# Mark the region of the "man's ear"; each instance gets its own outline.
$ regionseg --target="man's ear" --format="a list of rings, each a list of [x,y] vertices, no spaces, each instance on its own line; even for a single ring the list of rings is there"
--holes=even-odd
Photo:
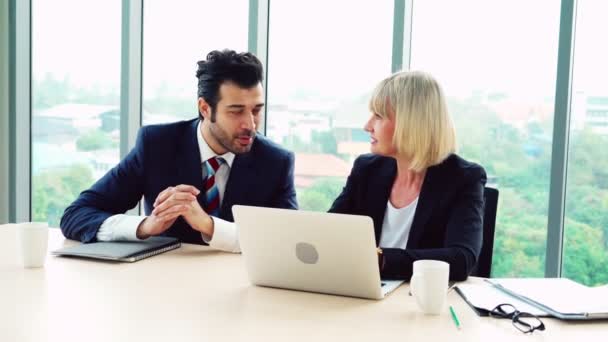
[[[204,98],[200,97],[198,99],[198,109],[200,113],[204,118],[206,120],[212,121],[211,120],[211,109],[210,105],[206,102]]]

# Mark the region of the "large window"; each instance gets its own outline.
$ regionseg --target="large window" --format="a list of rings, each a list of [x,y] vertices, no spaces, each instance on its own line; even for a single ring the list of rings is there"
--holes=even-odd
[[[603,284],[608,283],[608,153],[606,149],[608,145],[608,67],[608,47],[601,43],[608,34],[608,3],[601,1],[579,0],[577,12],[571,112],[571,126],[567,185],[563,267],[563,275],[570,278],[589,285]]]
[[[197,68],[197,61],[204,59],[211,50],[229,48],[240,52],[247,50],[248,34],[248,0],[215,1],[211,0],[180,0],[176,1],[144,1],[143,94],[143,124],[151,124],[197,118],[197,81],[195,76]]]
[[[410,69],[427,71],[436,77],[444,88],[457,129],[460,156],[483,165],[488,173],[488,185],[500,189],[494,251],[493,276],[544,276],[545,264],[555,91],[561,0],[468,0],[464,1],[414,0]],[[340,191],[356,157],[369,151],[369,135],[362,129],[369,116],[367,105],[373,87],[392,70],[394,0],[334,1],[312,0],[269,2],[267,105],[266,135],[296,154],[295,182],[301,209],[326,211]],[[122,1],[31,0],[32,101],[31,126],[32,221],[46,221],[56,227],[66,206],[119,161],[120,115],[136,116],[141,113],[120,113],[120,90],[121,68]],[[603,42],[608,33],[608,5],[598,0],[578,0],[576,23],[564,240],[563,275],[589,285],[608,283],[608,152],[603,148],[608,145],[608,47]],[[250,4],[261,4],[250,0],[188,0],[162,1],[144,0],[143,26],[134,30],[143,32],[142,99],[143,124],[152,124],[195,118],[197,114],[197,61],[205,58],[210,50],[228,48],[243,52],[248,49]]]
[[[296,152],[295,178],[300,209],[326,211],[342,189],[354,158],[363,153],[369,152],[369,136],[362,129],[369,115],[367,102],[374,86],[391,72],[392,22],[393,1],[332,1],[317,0],[301,2],[281,1],[272,2],[270,12],[268,102],[267,134],[271,139]]]
[[[36,221],[48,221],[51,226],[58,226],[64,208],[95,180],[119,161],[119,117],[121,0],[83,2],[64,0],[45,1],[32,0],[32,211],[32,219]]]
[[[554,95],[555,88],[560,1],[446,1],[414,1],[411,68],[427,71],[434,75],[443,86],[448,98],[449,109],[455,121],[460,155],[485,167],[488,175],[488,186],[497,187],[500,193],[492,272],[492,276],[544,276],[546,242]]]

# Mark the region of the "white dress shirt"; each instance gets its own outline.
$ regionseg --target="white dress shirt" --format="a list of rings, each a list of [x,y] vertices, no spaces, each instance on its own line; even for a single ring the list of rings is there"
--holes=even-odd
[[[418,196],[414,201],[404,208],[395,208],[389,200],[387,202],[387,210],[386,210],[382,226],[382,231],[379,246],[382,248],[394,248],[405,249],[406,247],[418,202]]]
[[[135,216],[122,214],[118,214],[110,217],[103,222],[96,236],[99,241],[115,241],[120,240],[135,241],[139,240],[136,235],[137,227],[147,216]],[[215,180],[220,197],[220,207],[223,200],[225,190],[235,156],[232,152],[228,152],[220,156],[212,150],[204,139],[201,132],[201,125],[199,121],[197,128],[197,139],[202,162],[201,167],[201,177],[205,179],[204,169],[203,164],[209,159],[216,156],[221,157],[224,161],[215,174]],[[238,241],[237,229],[234,223],[212,216],[214,223],[214,232],[212,237],[202,234],[203,241],[209,244],[212,248],[234,253],[240,253],[240,247]],[[199,189],[201,192],[204,196],[204,189]]]

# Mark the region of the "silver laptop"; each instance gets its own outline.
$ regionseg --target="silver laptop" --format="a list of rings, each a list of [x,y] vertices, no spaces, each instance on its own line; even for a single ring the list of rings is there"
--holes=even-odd
[[[357,297],[373,299],[381,299],[400,285],[403,281],[381,281],[372,219],[366,216],[349,215],[236,205],[232,208],[239,235],[240,244],[250,281],[255,285]]]

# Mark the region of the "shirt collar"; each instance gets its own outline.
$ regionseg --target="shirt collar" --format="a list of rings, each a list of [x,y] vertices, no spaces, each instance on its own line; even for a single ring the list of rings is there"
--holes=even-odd
[[[199,120],[197,127],[197,137],[198,145],[201,156],[201,160],[204,164],[207,160],[216,156],[222,157],[231,169],[235,156],[235,154],[231,152],[227,152],[221,155],[219,155],[213,151],[203,137],[201,129],[201,125],[202,121]]]

